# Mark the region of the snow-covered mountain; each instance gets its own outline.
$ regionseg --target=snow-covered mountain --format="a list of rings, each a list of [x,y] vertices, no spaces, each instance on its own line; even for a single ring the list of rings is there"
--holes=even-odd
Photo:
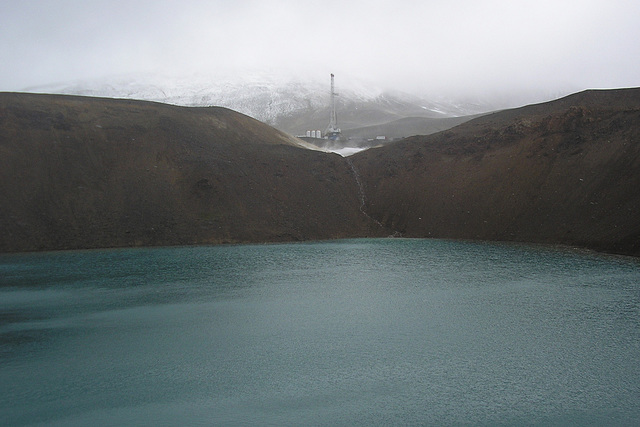
[[[303,135],[309,130],[325,130],[329,122],[330,112],[330,77],[316,74],[293,75],[270,71],[245,72],[233,74],[203,74],[188,76],[169,77],[156,74],[138,74],[33,87],[24,91],[145,100],[184,106],[223,106],[250,116],[292,135]],[[373,83],[350,76],[336,75],[338,126],[344,131],[366,128],[380,129],[380,125],[391,124],[395,133],[385,130],[383,134],[392,137],[407,136],[407,132],[419,132],[424,135],[441,129],[445,123],[436,124],[423,119],[444,119],[467,116],[554,99],[569,93],[561,92],[550,94],[529,94],[525,97],[509,94],[505,97],[469,97],[461,99],[431,95],[422,95],[384,89]],[[408,118],[414,119],[412,123],[429,123],[421,128],[413,127],[406,132],[397,130],[398,123],[405,123]],[[366,138],[376,138],[373,133]],[[351,133],[361,135],[361,131]]]
[[[255,72],[238,75],[200,75],[188,77],[166,77],[158,75],[130,75],[113,77],[104,79],[62,83],[29,88],[24,91],[147,100],[185,106],[223,106],[243,113],[292,134],[301,133],[308,129],[324,129],[328,123],[329,113],[330,80],[328,75],[325,79],[301,76],[295,77],[284,76],[274,73]],[[445,100],[429,100],[419,96],[397,91],[387,91],[375,85],[349,77],[336,76],[336,83],[339,125],[344,129],[375,125],[406,117],[456,117],[493,110],[493,105],[474,103],[462,103]]]

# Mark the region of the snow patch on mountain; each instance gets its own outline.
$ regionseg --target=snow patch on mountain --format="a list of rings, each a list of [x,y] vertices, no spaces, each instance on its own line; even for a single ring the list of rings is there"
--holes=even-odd
[[[250,116],[269,124],[275,124],[283,117],[306,111],[320,110],[328,107],[330,94],[329,78],[323,79],[316,77],[289,77],[277,73],[259,72],[251,72],[236,75],[212,74],[174,77],[157,75],[127,75],[98,80],[88,80],[29,88],[24,91],[90,96],[147,100],[183,106],[223,106]],[[386,91],[374,84],[347,76],[336,78],[336,89],[339,94],[339,102],[343,105],[354,105],[368,103],[414,105],[440,117],[449,117],[478,113],[477,107],[467,108],[448,101],[433,102],[413,95],[397,91]]]

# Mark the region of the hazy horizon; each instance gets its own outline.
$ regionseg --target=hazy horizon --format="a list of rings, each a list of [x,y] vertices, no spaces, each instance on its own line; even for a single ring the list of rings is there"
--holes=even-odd
[[[240,74],[256,69],[298,76],[305,75],[327,76],[331,73],[363,79],[388,89],[440,95],[473,96],[514,93],[566,92],[592,88],[640,87],[640,25],[640,3],[624,0],[509,2],[496,0],[466,1],[349,1],[342,3],[332,0],[320,3],[288,0],[194,1],[36,0],[27,2],[3,2],[0,6],[0,91],[21,91],[30,87],[143,73],[181,76],[227,73]]]

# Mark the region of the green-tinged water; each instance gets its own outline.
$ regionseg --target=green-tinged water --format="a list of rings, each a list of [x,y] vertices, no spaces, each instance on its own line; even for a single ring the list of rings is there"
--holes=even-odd
[[[365,239],[315,243],[109,250],[0,256],[0,425],[95,426],[232,425],[640,425],[640,261],[543,247],[429,240]]]

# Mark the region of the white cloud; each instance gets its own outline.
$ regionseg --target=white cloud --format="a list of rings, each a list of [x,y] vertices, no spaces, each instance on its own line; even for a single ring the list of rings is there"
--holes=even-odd
[[[201,73],[219,70],[241,70],[247,68],[277,68],[299,73],[309,72],[350,74],[399,88],[439,92],[454,91],[463,92],[541,88],[569,84],[578,88],[630,86],[640,85],[639,2],[624,0],[541,0],[536,2],[511,0],[336,1],[250,0],[226,1],[32,0],[28,2],[2,2],[0,11],[0,90],[19,90],[25,87],[59,81],[141,71],[180,73]]]

